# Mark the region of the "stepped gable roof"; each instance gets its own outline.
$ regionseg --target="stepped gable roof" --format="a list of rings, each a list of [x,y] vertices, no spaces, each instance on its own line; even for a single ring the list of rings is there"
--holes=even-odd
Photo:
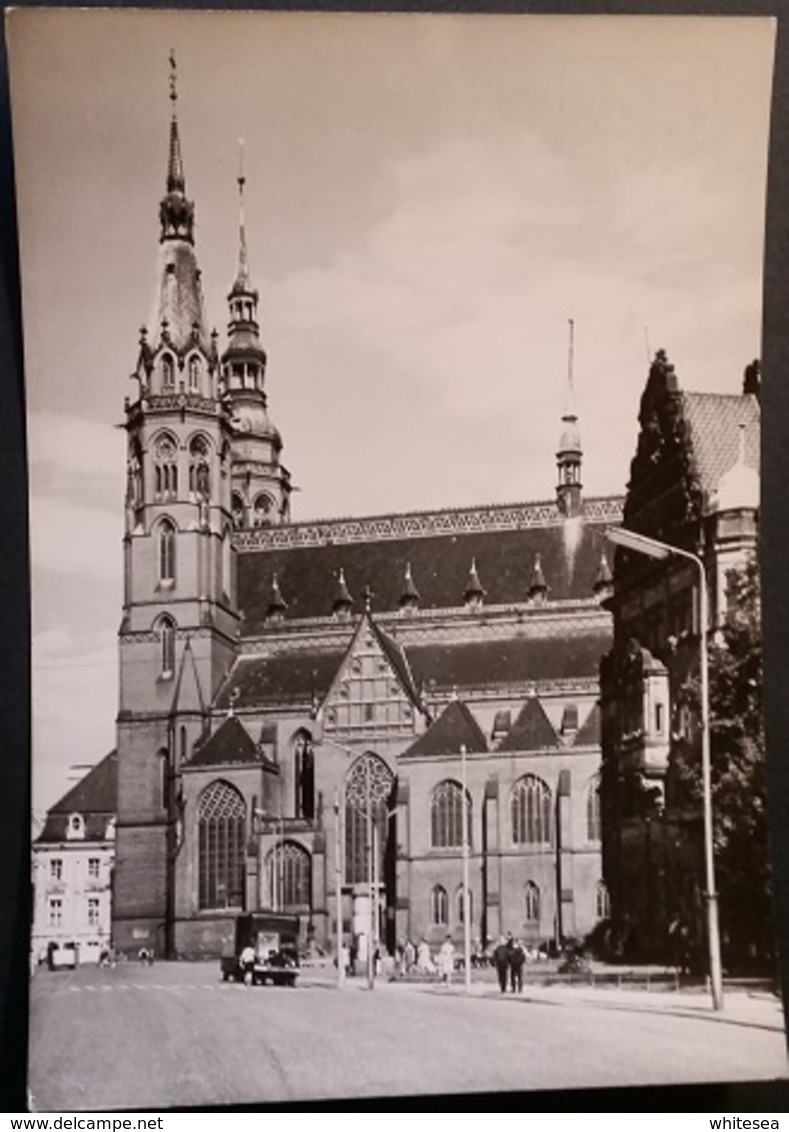
[[[215,732],[195,748],[189,761],[190,766],[195,767],[245,763],[258,763],[262,761],[258,748],[238,718],[231,714],[220,725]]]
[[[301,704],[324,698],[346,653],[346,648],[331,650],[312,650],[301,648],[269,655],[240,656],[218,691],[213,706],[223,711],[232,706],[239,709],[276,704]]]
[[[511,728],[500,744],[498,750],[503,751],[527,751],[558,748],[559,744],[556,733],[537,697],[533,696],[527,700]]]
[[[435,756],[451,754],[459,755],[461,746],[465,745],[468,754],[486,753],[488,749],[485,737],[467,705],[459,700],[453,700],[422,735],[402,754],[400,758]]]
[[[59,842],[66,839],[68,820],[72,814],[79,813],[85,820],[85,840],[105,840],[107,821],[117,814],[117,751],[113,750],[98,763],[48,810],[45,824],[37,842]]]
[[[731,469],[738,459],[740,439],[740,425],[744,425],[745,465],[758,471],[760,464],[760,408],[758,399],[753,394],[737,395],[711,393],[683,392],[681,398],[685,416],[689,426],[695,465],[698,472],[702,489],[709,494],[716,490],[722,475]]]
[[[621,498],[596,501],[599,515],[583,520],[563,521],[552,504],[482,509],[472,513],[474,530],[464,526],[465,513],[436,513],[282,526],[237,537],[239,605],[244,612],[244,635],[256,635],[263,628],[269,596],[268,580],[274,571],[289,602],[288,619],[328,617],[332,612],[333,580],[342,568],[350,593],[361,593],[369,583],[375,595],[377,610],[397,611],[402,593],[402,580],[409,563],[413,576],[418,577],[421,610],[459,608],[468,582],[470,561],[474,560],[485,583],[487,605],[526,603],[535,559],[538,554],[545,576],[550,579],[551,601],[592,599],[600,555],[600,540],[605,526],[621,521]],[[538,511],[541,517],[531,525],[526,513]]]
[[[574,746],[599,746],[601,741],[601,727],[600,710],[599,706],[596,702],[591,711],[580,728],[575,738]]]
[[[505,685],[554,679],[597,678],[600,658],[611,646],[611,634],[607,631],[591,631],[572,635],[539,638],[517,637],[507,639],[454,643],[418,644],[408,646],[407,653],[411,669],[418,683],[429,689],[433,685],[443,688],[479,687],[484,684],[498,684]]]

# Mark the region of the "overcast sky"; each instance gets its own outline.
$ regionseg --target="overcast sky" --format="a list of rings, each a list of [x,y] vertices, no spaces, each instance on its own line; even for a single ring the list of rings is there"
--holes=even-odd
[[[575,320],[575,376],[587,495],[624,491],[636,437],[638,401],[647,374],[647,351],[665,347],[685,388],[738,392],[745,364],[760,354],[762,250],[773,27],[770,20],[728,18],[241,14],[26,10],[11,14],[11,77],[20,215],[33,533],[33,675],[34,809],[39,814],[67,788],[69,766],[94,762],[114,745],[125,457],[122,404],[132,393],[138,334],[151,309],[169,126],[168,53],[178,56],[179,116],[188,195],[196,202],[196,241],[210,325],[224,331],[237,251],[237,138],[245,138],[247,230],[252,274],[260,292],[270,414],[285,438],[284,460],[301,492],[294,497],[294,519],[551,497],[567,366],[568,318]]]

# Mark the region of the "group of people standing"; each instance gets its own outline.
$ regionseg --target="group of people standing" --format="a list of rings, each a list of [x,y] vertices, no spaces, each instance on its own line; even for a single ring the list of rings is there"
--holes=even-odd
[[[521,943],[513,937],[512,933],[508,933],[506,937],[501,937],[494,951],[493,958],[497,973],[501,992],[506,993],[509,980],[511,993],[521,993],[523,989],[523,968],[526,961],[526,953]]]

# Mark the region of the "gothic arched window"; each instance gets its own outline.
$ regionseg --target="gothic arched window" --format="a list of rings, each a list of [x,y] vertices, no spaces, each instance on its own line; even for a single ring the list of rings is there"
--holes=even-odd
[[[226,596],[230,596],[232,589],[232,557],[231,552],[232,546],[230,526],[226,526],[223,533],[221,548],[222,560],[222,582],[223,590]]]
[[[165,354],[162,358],[162,392],[172,392],[175,387],[175,368],[173,359],[169,354]]]
[[[462,787],[457,781],[445,780],[434,789],[431,798],[431,844],[433,848],[462,848],[463,838]],[[466,823],[468,844],[471,844],[471,798],[466,791]]]
[[[431,892],[430,899],[430,920],[431,924],[439,926],[444,926],[448,924],[448,898],[446,890],[440,885],[435,885]]]
[[[315,815],[315,776],[313,743],[311,734],[305,730],[300,730],[295,736],[294,751],[295,809],[296,816],[309,820],[313,819]]]
[[[274,907],[281,911],[290,911],[311,907],[311,858],[309,852],[297,843],[289,841],[279,844],[267,857],[269,889]]]
[[[551,807],[551,791],[545,782],[532,775],[526,775],[517,782],[513,789],[511,803],[512,835],[514,844],[537,845],[550,845],[552,832]]]
[[[242,529],[245,524],[245,512],[244,501],[239,493],[233,492],[231,498],[231,506],[233,525],[235,529]]]
[[[271,514],[274,506],[272,498],[267,493],[261,493],[256,498],[254,502],[253,513],[253,527],[269,526],[271,522]]]
[[[464,924],[464,912],[465,908],[464,895],[464,889],[462,885],[458,889],[456,895],[457,920],[460,925]],[[468,900],[470,916],[470,923],[473,923],[473,893],[469,887],[468,896]]]
[[[346,867],[345,884],[365,883],[369,880],[368,863],[368,806],[371,813],[374,830],[374,839],[377,843],[377,874],[380,882],[383,878],[383,862],[388,830],[388,800],[394,784],[394,775],[382,758],[372,753],[366,753],[354,762],[350,768],[345,782],[345,821]]]
[[[175,667],[176,637],[176,625],[172,618],[166,615],[159,619],[159,629],[161,668],[161,676],[166,679],[174,674]]]
[[[188,364],[189,388],[190,392],[195,393],[199,392],[200,365],[199,358],[195,355],[191,355]]]
[[[158,526],[158,573],[159,583],[163,585],[174,585],[176,574],[176,534],[175,527],[171,520],[164,518]]]
[[[203,436],[195,436],[189,444],[189,490],[191,495],[204,499],[209,498],[210,492],[209,445]]]
[[[177,497],[178,488],[177,446],[172,436],[165,435],[158,438],[154,445],[154,496],[157,503],[171,500]]]
[[[540,891],[538,886],[532,881],[528,881],[525,886],[524,895],[524,913],[526,921],[532,923],[538,923],[540,919]]]
[[[597,842],[601,840],[601,817],[600,784],[599,776],[595,776],[590,782],[587,789],[586,808],[586,828],[587,840]]]
[[[244,908],[246,810],[242,796],[235,788],[223,781],[217,781],[207,786],[198,799],[198,901],[200,909]]]

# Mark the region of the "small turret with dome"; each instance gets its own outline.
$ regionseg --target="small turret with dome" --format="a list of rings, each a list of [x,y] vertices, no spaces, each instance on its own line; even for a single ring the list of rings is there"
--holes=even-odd
[[[221,360],[223,388],[233,427],[233,516],[236,527],[269,526],[289,519],[290,475],[279,462],[283,445],[281,435],[271,421],[267,411],[267,397],[264,389],[267,357],[260,341],[260,329],[257,317],[259,294],[250,281],[244,210],[245,175],[243,165],[243,143],[240,143],[239,198],[239,247],[237,272],[228,297],[229,311],[228,344]]]
[[[738,454],[736,461],[721,477],[710,502],[710,511],[717,514],[735,511],[758,511],[760,503],[760,479],[758,471],[747,464],[745,440],[746,425],[741,423],[739,427]]]

